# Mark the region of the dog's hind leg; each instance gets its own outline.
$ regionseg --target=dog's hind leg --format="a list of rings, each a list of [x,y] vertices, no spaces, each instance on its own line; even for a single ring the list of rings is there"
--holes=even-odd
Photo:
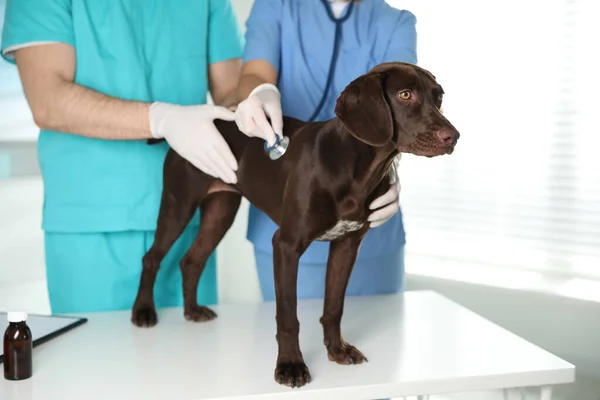
[[[365,356],[357,349],[343,340],[340,327],[342,317],[346,290],[357,256],[359,248],[367,230],[363,229],[331,242],[326,274],[326,284],[323,315],[320,320],[324,331],[324,343],[327,349],[329,359],[340,364],[357,364],[367,361]]]
[[[157,324],[157,315],[154,302],[153,291],[157,273],[164,258],[190,221],[198,207],[195,197],[189,196],[183,196],[171,191],[166,187],[163,192],[154,242],[149,251],[144,255],[142,263],[143,267],[140,280],[140,284],[132,312],[131,321],[139,327],[150,327]]]
[[[189,251],[182,259],[180,263],[182,274],[184,301],[184,317],[189,320],[200,322],[214,319],[217,315],[207,307],[198,305],[197,298],[197,290],[199,281],[208,259],[233,223],[241,201],[241,195],[231,191],[220,191],[208,195],[200,205],[200,212],[201,216],[199,233]]]

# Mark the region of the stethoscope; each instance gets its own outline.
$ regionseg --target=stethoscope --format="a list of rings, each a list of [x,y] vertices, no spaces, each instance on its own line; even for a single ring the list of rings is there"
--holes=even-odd
[[[307,122],[313,122],[321,111],[325,102],[333,80],[336,65],[339,53],[339,47],[341,39],[341,34],[342,24],[350,18],[355,0],[351,0],[343,16],[339,19],[334,16],[328,0],[321,0],[321,2],[325,8],[328,16],[335,25],[335,34],[333,50],[326,85],[320,102]],[[289,143],[289,139],[287,136],[280,139],[278,135],[277,134],[275,143],[270,147],[265,140],[264,148],[269,153],[269,157],[273,160],[280,158],[285,152]]]

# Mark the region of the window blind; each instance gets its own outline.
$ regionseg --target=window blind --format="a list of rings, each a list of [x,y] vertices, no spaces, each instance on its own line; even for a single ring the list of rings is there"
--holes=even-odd
[[[600,130],[596,119],[600,112],[600,60],[598,53],[600,26],[595,20],[600,13],[598,0],[526,1],[510,0],[499,2],[453,1],[432,1],[425,3],[388,0],[396,7],[414,10],[418,20],[419,64],[433,72],[445,89],[444,112],[462,134],[454,155],[430,159],[407,155],[400,162],[401,200],[407,232],[407,268],[414,256],[433,262],[437,260],[529,270],[566,277],[600,278],[600,162],[596,154],[600,147]]]

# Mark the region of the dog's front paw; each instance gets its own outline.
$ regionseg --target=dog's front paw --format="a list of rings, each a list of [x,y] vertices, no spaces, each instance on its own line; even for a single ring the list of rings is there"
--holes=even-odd
[[[156,310],[152,304],[148,306],[134,306],[131,320],[133,324],[139,327],[152,327],[156,325],[158,320]]]
[[[342,341],[341,345],[334,346],[332,345],[327,347],[328,353],[328,357],[330,361],[334,361],[339,364],[347,365],[352,364],[360,364],[364,362],[368,362],[367,358],[355,347],[347,343]]]
[[[292,388],[305,386],[303,385],[310,383],[311,379],[310,373],[308,368],[304,362],[279,362],[275,370],[275,381],[281,384]]]
[[[217,317],[217,314],[209,308],[204,306],[194,305],[195,306],[185,307],[184,313],[185,319],[196,322],[203,322],[212,320]]]

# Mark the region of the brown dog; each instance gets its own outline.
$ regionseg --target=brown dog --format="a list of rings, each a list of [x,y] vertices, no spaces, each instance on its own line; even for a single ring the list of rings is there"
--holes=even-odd
[[[233,222],[242,196],[269,216],[280,227],[273,237],[278,355],[274,380],[285,385],[298,388],[309,382],[311,378],[299,346],[299,324],[296,312],[297,299],[296,286],[299,258],[313,240],[331,242],[327,268],[324,310],[321,320],[329,359],[341,364],[361,363],[366,360],[361,352],[343,340],[340,329],[346,287],[362,240],[369,229],[368,204],[389,189],[390,166],[399,152],[432,157],[452,153],[460,134],[440,112],[443,90],[428,71],[413,65],[402,63],[384,63],[349,84],[338,99],[335,111],[337,117],[325,122],[306,123],[285,117],[283,134],[291,139],[285,156],[273,162],[265,153],[262,140],[250,138],[239,132],[234,122],[214,121],[239,163],[237,185],[228,185],[198,170],[172,150],[167,155],[164,166],[164,188],[154,244],[143,259],[143,270],[138,294],[132,311],[132,322],[138,326],[154,326],[157,322],[153,293],[154,281],[161,261],[188,223],[199,206],[201,214],[199,235],[181,262],[184,297],[184,315],[188,320],[205,321],[217,317],[213,311],[197,304],[196,289],[206,262]]]

